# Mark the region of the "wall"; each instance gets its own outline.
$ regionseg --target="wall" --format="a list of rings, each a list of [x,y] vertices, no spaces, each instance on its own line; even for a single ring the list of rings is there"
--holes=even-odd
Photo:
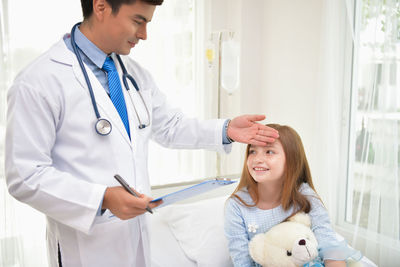
[[[222,94],[222,117],[232,117],[242,114],[248,114],[261,113],[267,116],[265,123],[273,122],[290,125],[300,133],[312,168],[315,156],[310,155],[314,137],[316,104],[315,97],[318,87],[318,74],[319,54],[321,35],[321,21],[322,3],[318,0],[254,0],[250,1],[238,0],[219,0],[213,2],[211,25],[212,30],[225,29],[232,29],[238,33],[241,44],[241,85],[239,91],[230,96],[225,93]],[[233,173],[241,171],[242,165],[244,146],[235,144],[233,153],[222,157],[222,173]]]
[[[263,86],[262,97],[265,101],[264,111],[269,117],[271,121],[289,125],[298,131],[303,140],[306,151],[309,151],[314,139],[315,97],[317,91],[319,54],[319,46],[321,38],[321,1],[317,0],[271,0],[265,1],[264,12],[263,46],[264,50],[263,59]]]

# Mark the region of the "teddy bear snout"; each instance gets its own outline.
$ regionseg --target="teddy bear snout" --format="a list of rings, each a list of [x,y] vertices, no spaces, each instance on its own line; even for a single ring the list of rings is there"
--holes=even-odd
[[[300,239],[298,243],[300,245],[306,245],[306,243],[305,239]]]

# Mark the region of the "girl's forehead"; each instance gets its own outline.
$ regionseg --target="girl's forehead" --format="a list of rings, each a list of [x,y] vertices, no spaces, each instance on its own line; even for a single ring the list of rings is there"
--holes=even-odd
[[[265,149],[274,148],[278,148],[282,147],[282,146],[279,140],[275,140],[273,143],[269,143],[265,146],[251,145],[250,145],[249,149]]]

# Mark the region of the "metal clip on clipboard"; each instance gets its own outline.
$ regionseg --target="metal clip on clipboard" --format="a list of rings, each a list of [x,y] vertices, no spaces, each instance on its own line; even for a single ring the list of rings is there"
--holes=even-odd
[[[153,209],[158,209],[158,208],[166,206],[176,202],[190,198],[223,186],[231,184],[236,182],[226,178],[215,178],[217,179],[208,180],[180,190],[170,193],[155,199],[150,202],[154,202],[162,199],[164,203]]]

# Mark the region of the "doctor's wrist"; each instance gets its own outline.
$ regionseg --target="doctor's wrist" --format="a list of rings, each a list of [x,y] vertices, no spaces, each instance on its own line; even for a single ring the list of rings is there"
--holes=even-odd
[[[229,144],[236,141],[234,141],[234,140],[229,137],[228,132],[228,128],[231,121],[232,120],[228,119],[224,122],[223,131],[223,144]]]
[[[105,210],[108,209],[108,205],[110,194],[110,189],[111,188],[107,187],[104,194],[103,200],[101,206],[101,210]]]
[[[234,140],[229,137],[228,132],[229,126],[231,122],[230,118],[228,121],[228,123],[227,121],[225,128],[226,126],[226,138],[228,139],[229,143],[231,143],[235,142]]]

